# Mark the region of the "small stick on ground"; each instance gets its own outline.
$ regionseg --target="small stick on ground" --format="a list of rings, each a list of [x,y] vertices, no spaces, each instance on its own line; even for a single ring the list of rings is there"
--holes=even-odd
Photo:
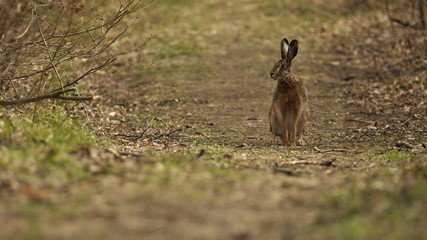
[[[139,135],[131,135],[119,133],[114,133],[110,134],[113,136],[124,137],[132,138],[139,137]]]
[[[144,138],[145,133],[149,130],[150,126],[146,127],[142,132],[142,133],[137,136],[132,140],[135,142],[142,138],[143,136]]]
[[[293,176],[296,174],[292,171],[284,168],[277,167],[274,167],[273,169],[275,173],[279,173],[284,174],[288,176]]]
[[[141,153],[125,152],[118,152],[120,155],[125,156],[140,157],[145,156]]]
[[[404,147],[410,149],[414,149],[415,147],[415,146],[407,142],[403,141],[399,141],[396,143],[396,147]]]
[[[196,156],[194,156],[193,161],[200,159],[205,153],[206,151],[203,149],[202,148]]]
[[[372,122],[356,119],[347,119],[344,121],[348,121],[362,123],[370,125],[374,125],[373,124]]]
[[[173,129],[167,133],[162,133],[154,137],[153,138],[153,139],[157,139],[163,137],[168,137],[177,132],[182,131],[183,128],[182,127],[178,127],[178,128]]]
[[[298,164],[305,165],[314,165],[329,166],[333,166],[333,163],[337,160],[335,159],[330,159],[332,160],[321,161],[323,162],[313,161],[304,160],[298,161],[286,162],[280,163],[280,166],[287,165],[300,165]]]
[[[65,90],[49,94],[41,95],[34,97],[15,100],[11,100],[5,101],[0,100],[0,106],[8,106],[25,104],[29,103],[36,102],[47,99],[57,99],[74,98],[71,100],[76,101],[84,101],[91,100],[91,97],[69,97],[61,96],[61,95],[66,93],[75,91],[75,89],[67,89]],[[71,99],[66,99],[69,100]]]
[[[335,152],[346,152],[349,150],[345,149],[334,149],[320,150],[319,148],[315,147],[314,148],[318,153],[322,153]]]

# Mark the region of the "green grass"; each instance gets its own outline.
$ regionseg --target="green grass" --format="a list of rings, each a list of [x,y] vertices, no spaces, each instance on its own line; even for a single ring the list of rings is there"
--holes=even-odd
[[[387,152],[383,154],[375,156],[374,159],[383,160],[387,160],[393,162],[401,163],[403,162],[407,162],[412,159],[412,154],[408,153],[409,152],[400,151],[392,150],[394,151]]]
[[[25,219],[24,230],[18,239],[39,239],[44,238],[43,230],[45,218],[58,215],[63,216],[74,216],[79,213],[82,205],[77,199],[84,193],[79,193],[72,196],[64,195],[72,185],[87,180],[93,180],[95,175],[91,173],[89,166],[91,162],[84,159],[83,155],[78,155],[83,149],[97,147],[105,147],[107,143],[93,135],[84,122],[71,118],[64,113],[47,110],[39,110],[36,116],[25,113],[9,113],[6,118],[4,112],[0,121],[0,180],[1,184],[0,191],[3,195],[2,207],[8,207],[8,214],[13,214],[18,218]],[[85,200],[89,198],[86,194]]]
[[[65,114],[48,111],[42,111],[33,119],[23,113],[0,120],[0,140],[3,145],[0,149],[0,171],[13,174],[15,180],[33,182],[37,185],[44,185],[56,194],[56,186],[72,186],[79,182],[101,181],[97,191],[107,191],[115,185],[103,184],[110,177],[114,178],[136,173],[141,174],[141,179],[137,180],[150,188],[165,188],[181,186],[184,192],[192,192],[191,188],[194,184],[200,187],[206,186],[214,178],[216,183],[212,187],[221,192],[226,191],[230,187],[225,187],[224,181],[228,183],[238,182],[248,178],[248,173],[239,173],[229,169],[230,161],[225,155],[233,151],[221,145],[205,146],[196,146],[187,152],[173,153],[147,152],[144,157],[145,161],[153,162],[153,165],[133,165],[121,164],[109,165],[108,160],[100,159],[103,163],[100,170],[94,173],[89,169],[94,159],[80,155],[88,148],[99,147],[103,149],[107,144],[93,136],[88,128],[80,120],[71,119]],[[81,212],[81,206],[86,204],[89,198],[87,191],[83,190],[69,199],[61,199],[51,205],[44,205],[44,201],[15,206],[14,211],[19,214],[41,217],[47,212],[59,214],[65,216],[73,215],[73,212]],[[174,127],[178,123],[167,121],[152,121],[152,127],[163,129]],[[196,161],[194,157],[202,148],[206,150],[206,154]],[[72,206],[70,211],[59,206],[67,202],[66,206]],[[97,179],[100,174],[105,177],[101,180]],[[203,198],[200,196],[192,196],[197,199]],[[199,179],[204,179],[205,183],[201,183]],[[185,193],[180,197],[185,198]],[[83,196],[84,201],[79,200]]]
[[[18,176],[25,176],[29,175],[43,179],[47,179],[64,181],[84,179],[88,176],[86,166],[78,161],[72,156],[73,151],[77,151],[84,146],[95,145],[102,142],[98,140],[90,133],[88,128],[78,121],[73,120],[64,114],[46,111],[40,111],[34,119],[30,119],[26,114],[19,114],[7,119],[0,120],[4,128],[0,132],[0,142],[4,143],[0,150],[0,165],[2,170],[12,172]]]

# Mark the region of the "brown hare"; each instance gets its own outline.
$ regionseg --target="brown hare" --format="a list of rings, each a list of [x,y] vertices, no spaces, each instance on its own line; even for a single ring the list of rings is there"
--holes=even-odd
[[[273,135],[273,144],[275,144],[276,136],[280,137],[284,146],[304,145],[303,135],[307,119],[307,94],[302,80],[299,76],[292,74],[290,69],[292,61],[296,56],[298,52],[298,41],[293,39],[290,43],[285,37],[281,42],[281,59],[275,64],[270,72],[270,77],[277,81],[277,86],[275,89],[269,115],[270,129]],[[299,141],[295,141],[297,137]]]

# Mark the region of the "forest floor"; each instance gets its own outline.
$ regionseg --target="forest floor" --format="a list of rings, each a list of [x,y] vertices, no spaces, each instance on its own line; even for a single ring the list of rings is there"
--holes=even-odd
[[[427,160],[425,70],[413,69],[410,85],[400,84],[403,74],[388,81],[377,81],[374,76],[383,74],[362,71],[374,64],[360,52],[369,51],[349,40],[370,24],[383,21],[383,13],[367,10],[351,14],[340,14],[341,7],[317,1],[311,5],[293,1],[233,1],[219,0],[197,1],[168,1],[154,2],[141,12],[128,37],[117,45],[133,42],[142,43],[152,37],[139,54],[131,54],[121,57],[114,66],[97,76],[88,88],[98,97],[85,108],[89,123],[88,128],[103,140],[90,140],[59,152],[76,163],[65,163],[52,157],[53,168],[9,163],[18,153],[2,148],[6,158],[1,166],[9,171],[0,177],[0,192],[3,199],[0,209],[1,239],[313,239],[422,239],[427,233]],[[300,50],[293,64],[293,72],[303,77],[309,96],[309,119],[305,136],[306,146],[288,147],[272,145],[267,116],[276,82],[268,77],[269,70],[280,55],[279,44],[283,37],[299,40]],[[396,95],[412,99],[399,99]]]

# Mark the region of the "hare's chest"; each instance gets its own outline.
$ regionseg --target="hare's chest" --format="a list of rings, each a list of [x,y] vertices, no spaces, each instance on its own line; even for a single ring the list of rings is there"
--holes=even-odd
[[[296,89],[291,88],[283,89],[278,88],[276,91],[276,95],[275,93],[276,99],[274,99],[282,105],[282,106],[287,105],[299,104],[301,101],[301,97],[299,93]]]

